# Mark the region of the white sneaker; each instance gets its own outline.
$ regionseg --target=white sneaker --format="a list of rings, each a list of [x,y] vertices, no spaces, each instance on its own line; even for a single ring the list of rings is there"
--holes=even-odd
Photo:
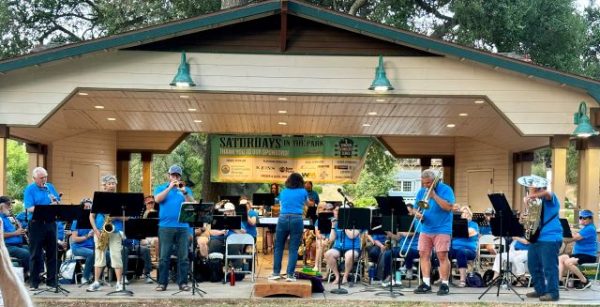
[[[149,276],[145,278],[145,283],[148,284],[152,284],[154,282],[151,277],[150,278]]]
[[[286,280],[288,282],[295,282],[298,280],[294,277],[287,277]]]
[[[129,281],[126,276],[125,278],[124,276],[124,283],[127,285],[129,285]]]
[[[269,276],[268,279],[269,280],[277,280],[281,279],[281,276],[279,275],[271,275],[273,276]]]
[[[82,277],[81,280],[81,284],[85,284],[84,285],[88,283],[88,280],[86,278]]]
[[[123,289],[123,285],[120,283],[116,283],[116,291],[122,291]]]
[[[86,291],[89,292],[95,292],[99,290],[100,288],[100,283],[97,281],[94,282],[88,287]]]

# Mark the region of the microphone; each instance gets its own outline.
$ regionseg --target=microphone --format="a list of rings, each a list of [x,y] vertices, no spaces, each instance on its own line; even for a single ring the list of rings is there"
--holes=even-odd
[[[337,192],[340,193],[345,199],[346,197],[346,196],[340,187],[339,189],[338,187]]]

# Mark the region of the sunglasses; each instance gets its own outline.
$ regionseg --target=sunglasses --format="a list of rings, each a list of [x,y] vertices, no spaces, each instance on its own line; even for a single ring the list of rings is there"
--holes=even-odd
[[[588,217],[579,217],[580,220],[590,218]]]

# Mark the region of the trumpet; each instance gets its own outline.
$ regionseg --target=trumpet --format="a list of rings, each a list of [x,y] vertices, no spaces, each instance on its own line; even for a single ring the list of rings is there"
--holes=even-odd
[[[418,218],[416,212],[412,221],[407,234],[413,233],[413,234],[410,240],[404,240],[401,246],[400,251],[400,256],[405,258],[408,253],[409,248],[405,248],[408,241],[408,247],[412,246],[416,235],[419,231],[419,229],[422,223],[421,222],[422,218]],[[417,208],[414,209],[417,210],[417,213],[423,213],[424,209],[425,210],[430,208],[429,201],[431,197],[431,192],[436,189],[438,184],[440,180],[440,172],[437,172],[434,178],[430,187],[428,188],[424,198],[417,202]]]

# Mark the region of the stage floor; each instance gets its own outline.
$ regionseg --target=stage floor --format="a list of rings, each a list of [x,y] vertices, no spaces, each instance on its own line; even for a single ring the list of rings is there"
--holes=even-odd
[[[37,306],[146,306],[184,306],[200,304],[239,305],[268,305],[272,306],[291,305],[302,305],[307,306],[318,305],[343,305],[347,306],[392,304],[413,302],[409,304],[429,305],[446,304],[457,305],[479,303],[490,306],[510,304],[518,304],[522,302],[515,294],[507,290],[500,290],[500,295],[496,296],[496,287],[480,300],[478,298],[485,288],[464,288],[450,287],[450,295],[444,296],[436,296],[437,286],[433,286],[434,294],[417,295],[412,292],[417,285],[414,280],[410,289],[405,281],[405,288],[393,288],[405,295],[393,298],[388,295],[376,295],[390,290],[377,285],[371,285],[357,284],[352,287],[345,285],[341,286],[347,290],[349,294],[332,294],[330,291],[338,286],[324,282],[326,293],[313,293],[311,299],[269,298],[253,298],[253,281],[248,277],[232,286],[228,284],[205,282],[197,284],[199,288],[207,292],[202,299],[199,295],[192,296],[192,292],[183,292],[173,295],[178,290],[176,284],[170,284],[166,292],[154,292],[155,284],[146,284],[141,280],[135,280],[128,285],[128,289],[134,292],[133,297],[123,296],[106,296],[115,288],[102,287],[100,291],[91,293],[86,292],[86,288],[75,285],[67,285],[63,287],[71,292],[66,296],[62,294],[46,292],[32,297]],[[579,305],[600,304],[600,284],[595,284],[592,288],[581,291],[577,290],[561,290],[561,298],[558,304]],[[264,281],[272,272],[272,254],[266,255],[259,254],[259,269],[258,280]],[[539,300],[525,298],[524,294],[532,290],[521,287],[515,287],[516,291],[523,296],[525,304],[540,304]],[[284,269],[286,262],[286,257],[284,257]],[[194,303],[190,300],[199,300]]]

